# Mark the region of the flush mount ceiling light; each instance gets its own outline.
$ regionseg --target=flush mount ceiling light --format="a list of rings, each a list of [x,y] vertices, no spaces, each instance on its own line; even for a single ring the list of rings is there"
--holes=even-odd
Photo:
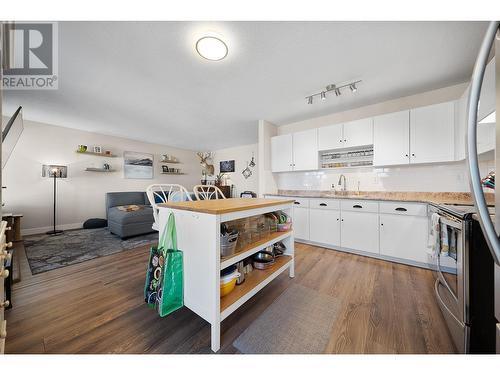
[[[307,103],[308,104],[313,104],[313,98],[316,96],[320,96],[321,99],[324,100],[326,99],[326,94],[330,92],[334,92],[336,97],[342,95],[342,90],[346,89],[347,87],[352,91],[350,92],[354,93],[358,90],[356,85],[362,81],[360,80],[357,81],[351,82],[342,85],[330,84],[325,87],[326,90],[310,95],[306,97]]]
[[[227,56],[228,52],[228,48],[224,41],[218,37],[212,36],[206,36],[199,39],[196,43],[196,49],[199,55],[204,58],[208,60],[215,61],[219,61],[223,59]]]

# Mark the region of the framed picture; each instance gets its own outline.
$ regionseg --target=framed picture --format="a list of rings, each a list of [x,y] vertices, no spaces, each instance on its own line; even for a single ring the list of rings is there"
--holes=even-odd
[[[130,179],[153,179],[153,154],[141,153],[137,152],[125,151],[123,155],[124,155],[124,177]]]
[[[102,153],[102,147],[100,146],[94,146],[93,148],[93,152],[96,153],[100,153],[98,154]]]
[[[234,172],[235,170],[235,161],[233,160],[230,160],[226,161],[220,161],[220,173],[227,173]]]

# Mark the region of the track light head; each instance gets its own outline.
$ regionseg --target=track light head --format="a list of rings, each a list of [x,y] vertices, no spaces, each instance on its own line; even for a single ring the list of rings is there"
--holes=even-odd
[[[311,96],[310,95],[307,99],[307,104],[313,104],[313,97]]]
[[[321,93],[321,100],[325,100],[326,98],[326,94],[323,90]]]
[[[341,94],[341,93],[340,89],[336,88],[335,90],[335,94],[336,96],[340,96]]]
[[[349,84],[351,85],[349,86],[351,90],[353,93],[357,91],[356,83],[351,83],[353,84]]]

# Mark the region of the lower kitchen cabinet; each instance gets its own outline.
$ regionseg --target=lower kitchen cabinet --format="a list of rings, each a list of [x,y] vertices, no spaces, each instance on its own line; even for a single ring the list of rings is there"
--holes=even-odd
[[[336,210],[316,209],[311,208],[309,211],[310,241],[312,241],[333,246],[340,246],[340,211]]]
[[[374,253],[379,253],[379,213],[365,212],[343,211],[341,221],[341,246],[345,248]]]
[[[394,214],[380,214],[380,254],[397,258],[405,259],[422,263],[428,263],[426,250],[428,231],[428,220],[426,216],[406,216]]]
[[[293,225],[294,235],[296,239],[309,240],[309,207],[298,207],[294,206],[293,209]]]

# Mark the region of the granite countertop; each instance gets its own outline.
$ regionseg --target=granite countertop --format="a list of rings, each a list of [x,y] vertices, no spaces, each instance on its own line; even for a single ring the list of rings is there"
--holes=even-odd
[[[278,194],[267,194],[267,195],[309,198],[324,198],[347,199],[360,199],[385,201],[402,201],[428,203],[440,204],[469,205],[473,204],[473,200],[471,194],[467,192],[406,192],[384,191],[359,191],[361,192],[351,191],[341,192],[313,190],[278,190]],[[488,204],[494,204],[495,200],[494,193],[486,193],[485,196]]]

